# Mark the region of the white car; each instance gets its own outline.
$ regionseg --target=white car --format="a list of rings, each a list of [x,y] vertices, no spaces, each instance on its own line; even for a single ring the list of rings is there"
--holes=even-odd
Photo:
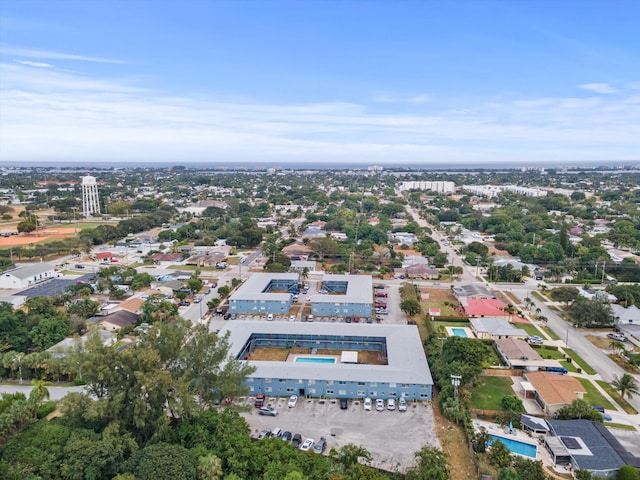
[[[395,411],[396,408],[396,404],[395,399],[391,398],[390,397],[387,401],[387,409],[391,411]]]
[[[298,396],[297,395],[293,395],[289,397],[288,403],[288,407],[290,408],[294,408],[296,405],[298,400]]]
[[[383,411],[385,410],[385,406],[384,401],[383,399],[376,399],[376,411]]]
[[[274,320],[274,315],[271,313],[269,313],[267,317],[267,320],[270,321]]]
[[[294,315],[290,315],[289,320],[290,322],[294,322],[296,318],[296,316]]]
[[[372,407],[372,402],[371,398],[368,398],[368,397],[364,399],[364,410],[367,411],[371,411]]]
[[[406,400],[402,397],[401,397],[398,402],[398,411],[401,412],[406,412],[407,410],[407,405]]]
[[[311,449],[315,443],[313,439],[306,439],[300,447],[300,450],[305,451],[307,451]]]

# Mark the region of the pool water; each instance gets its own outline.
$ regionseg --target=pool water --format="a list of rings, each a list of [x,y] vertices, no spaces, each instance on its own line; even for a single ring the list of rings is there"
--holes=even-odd
[[[454,336],[465,338],[468,338],[467,334],[464,328],[451,328],[451,330]]]
[[[332,364],[336,364],[336,359],[328,357],[312,357],[296,356],[293,362],[300,363],[313,363]]]
[[[537,455],[537,446],[535,445],[523,442],[509,438],[502,437],[494,435],[490,435],[492,439],[498,440],[506,446],[508,450],[514,453],[531,458],[535,459]]]

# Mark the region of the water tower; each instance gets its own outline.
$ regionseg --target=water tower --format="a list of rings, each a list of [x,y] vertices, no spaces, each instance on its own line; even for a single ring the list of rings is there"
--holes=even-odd
[[[82,192],[83,214],[86,218],[95,214],[100,214],[100,205],[96,178],[92,176],[84,176],[82,179]]]

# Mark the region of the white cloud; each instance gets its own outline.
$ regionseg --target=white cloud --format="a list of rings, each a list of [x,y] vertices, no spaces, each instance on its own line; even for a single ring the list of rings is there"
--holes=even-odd
[[[52,68],[53,66],[52,64],[41,62],[37,62],[25,60],[16,60],[16,62],[25,65],[33,67],[42,68]]]
[[[19,47],[9,45],[0,46],[0,54],[3,55],[32,58],[56,60],[67,60],[102,63],[111,63],[115,64],[126,63],[124,61],[99,57],[81,55],[58,52],[36,49]]]
[[[37,160],[116,161],[314,161],[343,162],[404,161],[476,162],[562,161],[617,159],[636,159],[640,146],[640,113],[637,92],[608,97],[578,98],[535,97],[467,102],[463,110],[457,101],[449,108],[431,107],[429,113],[407,113],[403,108],[393,113],[393,105],[388,105],[384,113],[375,113],[363,105],[345,102],[286,104],[213,100],[196,96],[166,96],[159,92],[141,87],[141,78],[107,79],[44,68],[36,71],[23,63],[0,64],[3,74],[0,95],[3,113],[0,117],[0,142],[3,146],[3,161]]]
[[[608,83],[591,83],[589,84],[584,84],[578,85],[580,88],[597,93],[602,94],[609,94],[616,93],[617,90],[609,85]]]

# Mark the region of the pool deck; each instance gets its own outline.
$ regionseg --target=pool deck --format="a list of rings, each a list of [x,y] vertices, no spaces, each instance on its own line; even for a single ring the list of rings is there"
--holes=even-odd
[[[473,331],[468,327],[452,327],[449,326],[445,327],[447,334],[447,336],[451,337],[452,336],[456,336],[454,332],[453,331],[454,329],[458,330],[459,329],[464,331],[468,339],[469,338],[476,338],[476,337]]]
[[[506,429],[497,424],[479,419],[473,420],[474,428],[475,432],[486,431],[488,434],[515,440],[537,446],[537,452],[536,461],[542,461],[543,466],[559,474],[563,474],[568,475],[574,473],[564,466],[554,466],[552,457],[546,449],[543,443],[540,443],[539,439],[545,436],[538,434],[529,435],[527,432],[514,428],[510,434],[508,427]],[[524,458],[531,459],[531,457],[519,455]]]
[[[333,359],[334,361],[333,363],[325,362],[317,362],[318,364],[329,365],[337,364],[341,364],[341,357],[337,355],[321,355],[307,354],[303,354],[297,353],[299,354],[288,354],[286,361],[289,362],[295,362],[295,359],[300,357],[322,359],[322,358],[329,359]],[[313,363],[312,361],[307,363]]]

